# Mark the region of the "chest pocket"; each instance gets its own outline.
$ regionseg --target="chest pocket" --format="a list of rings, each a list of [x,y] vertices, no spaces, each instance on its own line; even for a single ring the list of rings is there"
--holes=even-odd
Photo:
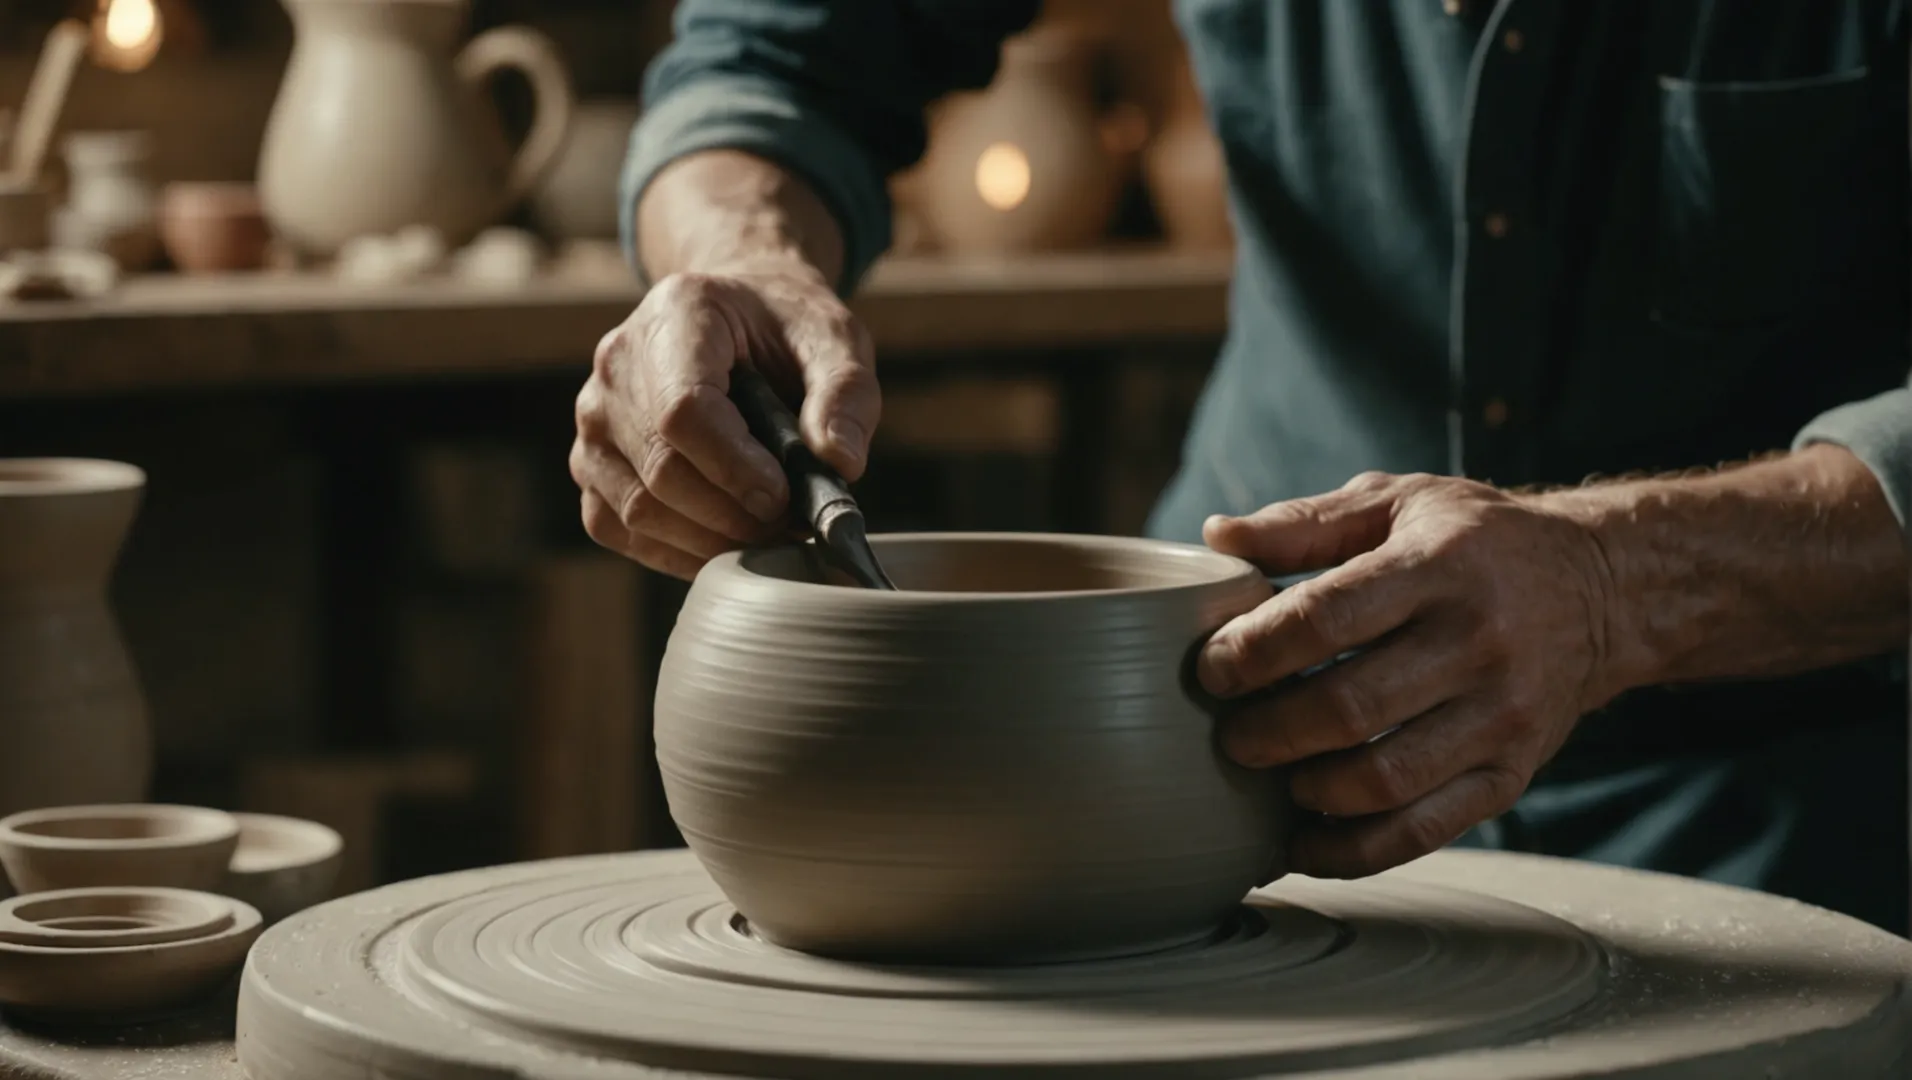
[[[1841,199],[1852,146],[1867,104],[1868,72],[1861,68],[1832,75],[1776,82],[1706,83],[1664,78],[1659,82],[1660,138],[1657,221],[1652,288],[1655,322],[1681,332],[1755,331],[1783,326],[1810,310],[1815,296],[1827,289],[1838,232],[1851,216]]]

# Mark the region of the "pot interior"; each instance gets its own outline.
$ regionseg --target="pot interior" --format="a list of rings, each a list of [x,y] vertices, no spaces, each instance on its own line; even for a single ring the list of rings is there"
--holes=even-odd
[[[69,841],[113,843],[118,842],[215,840],[224,831],[224,816],[171,810],[117,811],[102,809],[28,816],[10,823],[11,830],[20,836]]]
[[[1037,534],[980,534],[972,535],[901,535],[872,537],[872,547],[900,591],[979,594],[1041,594],[1155,590],[1194,586],[1225,580],[1243,573],[1243,563],[1196,546],[1126,538]],[[805,545],[748,552],[741,560],[744,570],[763,577],[857,588],[849,578],[824,566],[814,546]]]

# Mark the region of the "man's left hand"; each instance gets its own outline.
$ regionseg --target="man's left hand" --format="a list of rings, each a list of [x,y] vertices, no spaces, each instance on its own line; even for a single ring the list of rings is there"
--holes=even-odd
[[[1211,518],[1204,531],[1210,547],[1243,557],[1275,576],[1324,570],[1220,628],[1201,652],[1197,675],[1210,694],[1239,701],[1221,730],[1228,755],[1248,767],[1287,766],[1296,805],[1324,816],[1299,827],[1291,851],[1291,869],[1316,877],[1361,877],[1410,861],[1452,842],[1472,827],[1511,808],[1539,767],[1558,750],[1579,718],[1609,701],[1625,685],[1614,669],[1614,576],[1592,531],[1549,509],[1545,499],[1515,496],[1473,481],[1441,477],[1365,474],[1330,494],[1271,505],[1245,518]],[[1352,652],[1352,656],[1312,674],[1309,670]]]

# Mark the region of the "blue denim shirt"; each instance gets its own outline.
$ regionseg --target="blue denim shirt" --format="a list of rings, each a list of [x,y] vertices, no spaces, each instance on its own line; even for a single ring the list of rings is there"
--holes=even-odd
[[[1177,0],[1175,15],[1226,158],[1238,249],[1229,334],[1188,438],[1182,471],[1156,513],[1154,532],[1194,540],[1204,516],[1332,489],[1363,470],[1444,472],[1515,485],[1718,463],[1817,440],[1847,445],[1876,472],[1902,522],[1912,506],[1912,389],[1907,389],[1909,277],[1906,12],[1903,0]],[[757,151],[805,175],[835,210],[849,243],[846,292],[890,240],[884,179],[922,154],[924,105],[947,92],[988,83],[1001,39],[1033,19],[1034,0],[681,0],[675,42],[653,65],[624,180],[627,243],[637,195],[660,166],[690,151],[719,146]],[[1903,718],[1904,690],[1875,664],[1756,685],[1637,693],[1585,722],[1509,827],[1528,845],[1766,884],[1800,816],[1769,805],[1761,819],[1787,836],[1640,848],[1642,801],[1624,816],[1632,830],[1596,827],[1574,792],[1645,793],[1689,825],[1739,784],[1770,804],[1774,780],[1747,781],[1749,763],[1804,732]]]

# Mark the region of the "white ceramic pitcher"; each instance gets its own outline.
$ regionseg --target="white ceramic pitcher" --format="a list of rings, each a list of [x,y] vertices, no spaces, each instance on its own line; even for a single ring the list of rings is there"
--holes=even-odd
[[[356,236],[392,233],[412,224],[438,228],[448,244],[460,244],[495,222],[537,185],[563,148],[574,106],[569,75],[549,39],[527,27],[509,26],[488,30],[457,50],[468,21],[468,0],[283,0],[295,25],[296,43],[265,134],[258,178],[263,208],[278,233],[307,254],[330,255]],[[513,157],[485,93],[487,80],[503,68],[518,68],[528,77],[536,95],[536,113],[526,140]]]

